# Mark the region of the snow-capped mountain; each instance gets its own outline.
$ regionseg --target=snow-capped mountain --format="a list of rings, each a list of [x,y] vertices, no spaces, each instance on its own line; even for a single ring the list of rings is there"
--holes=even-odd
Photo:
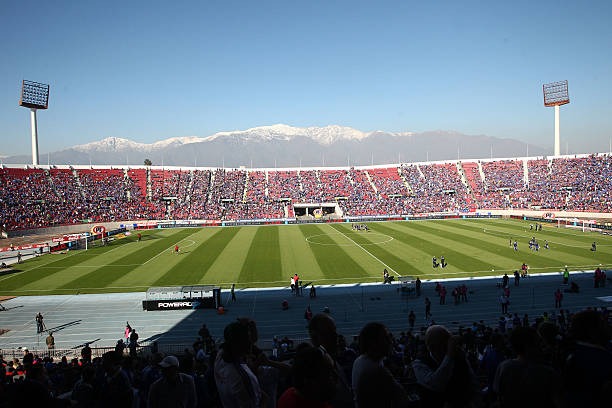
[[[312,127],[304,128],[294,127],[282,124],[275,125],[251,128],[246,130],[241,130],[222,132],[206,137],[189,136],[185,137],[175,137],[148,144],[136,142],[123,138],[109,137],[102,140],[81,145],[74,146],[73,149],[82,152],[117,152],[135,149],[149,152],[162,149],[181,146],[193,143],[208,142],[223,139],[230,139],[237,140],[243,143],[253,142],[282,141],[289,141],[297,137],[307,137],[322,145],[329,145],[341,140],[361,140],[370,134],[352,128],[335,125],[323,127]]]
[[[368,133],[353,128],[334,125],[323,127],[294,127],[281,124],[240,130],[221,132],[205,137],[194,136],[186,137],[175,137],[149,144],[135,142],[125,138],[109,137],[99,141],[80,145],[57,152],[40,154],[43,163],[45,155],[49,164],[91,165],[143,165],[144,160],[151,160],[154,165],[208,167],[227,167],[234,168],[242,166],[254,168],[288,167],[351,166],[405,162],[419,162],[441,160],[472,159],[495,157],[516,157],[545,155],[549,153],[546,149],[511,139],[501,139],[482,135],[470,136],[451,131],[435,131],[419,133],[374,131]],[[2,162],[18,164],[31,163],[31,157],[23,155],[5,158]]]
[[[205,140],[205,138],[191,136],[193,137],[175,137],[149,144],[135,142],[128,139],[115,137],[109,137],[102,140],[81,145],[74,146],[72,149],[82,152],[102,152],[123,151],[135,149],[146,151],[152,151],[175,146],[180,146],[192,143],[198,143]]]
[[[206,138],[206,140],[214,140],[218,138],[229,137],[235,137],[247,141],[251,141],[256,140],[260,141],[283,140],[290,140],[299,136],[307,137],[320,144],[327,145],[331,144],[340,140],[360,140],[368,136],[368,134],[352,128],[335,125],[323,127],[310,127],[304,128],[294,127],[282,124],[276,124],[276,125],[251,128],[243,131],[220,132]]]

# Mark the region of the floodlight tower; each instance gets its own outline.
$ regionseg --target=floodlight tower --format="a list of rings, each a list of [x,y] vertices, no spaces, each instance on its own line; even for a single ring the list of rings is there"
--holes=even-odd
[[[555,131],[554,152],[554,156],[560,156],[560,106],[569,103],[568,82],[567,80],[563,81],[545,84],[543,85],[544,105],[547,107],[555,106]]]
[[[31,126],[32,148],[32,164],[36,166],[39,164],[37,125],[36,112],[39,109],[48,109],[49,89],[50,89],[49,85],[26,80],[22,80],[22,88],[19,105],[30,109],[31,115]]]

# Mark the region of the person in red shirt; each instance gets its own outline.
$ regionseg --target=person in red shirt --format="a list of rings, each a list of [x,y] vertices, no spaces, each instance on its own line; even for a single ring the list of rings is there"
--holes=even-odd
[[[331,408],[330,400],[333,398],[336,390],[336,384],[338,380],[331,357],[318,347],[306,346],[298,351],[295,357],[292,371],[294,383],[280,397],[277,404],[277,408],[304,408],[308,407],[321,408]]]
[[[177,243],[174,248],[174,251],[177,255],[179,252],[179,247]]]
[[[443,305],[445,304],[445,299],[447,292],[446,288],[443,286],[442,286],[439,293],[440,299],[440,304]]]

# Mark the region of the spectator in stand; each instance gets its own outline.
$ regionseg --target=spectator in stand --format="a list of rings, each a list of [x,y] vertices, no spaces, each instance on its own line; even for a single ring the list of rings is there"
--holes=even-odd
[[[83,364],[87,364],[91,363],[92,359],[91,360],[92,354],[92,350],[88,343],[85,343],[85,344],[81,351],[81,358],[83,362]],[[122,354],[122,349],[121,352]]]
[[[104,354],[102,358],[102,366],[104,374],[104,381],[98,384],[97,393],[99,397],[100,406],[132,408],[133,398],[134,398],[131,384],[126,374],[121,368],[122,356],[114,351],[109,351]]]
[[[563,407],[561,392],[562,386],[560,376],[553,369],[538,362],[537,335],[533,328],[525,327],[517,327],[510,333],[510,342],[516,358],[505,360],[498,366],[494,381],[494,390],[497,395],[500,408],[528,406],[541,407]]]
[[[338,361],[338,336],[335,322],[331,316],[327,313],[317,313],[311,320],[308,327],[309,334],[313,345],[319,348],[331,357],[338,378],[335,396],[332,401],[332,406],[340,408],[353,406],[353,397],[350,380],[345,373],[345,371]]]
[[[74,403],[72,406],[78,408],[95,407],[97,397],[95,391],[95,377],[96,373],[94,367],[87,365],[82,368],[81,377],[75,384],[72,390],[70,398]]]
[[[3,395],[3,403],[8,407],[71,407],[70,400],[62,400],[53,396],[49,387],[49,379],[47,371],[43,364],[36,364],[29,367],[26,373],[25,380],[15,382],[9,385]]]
[[[352,370],[352,382],[356,407],[391,406],[406,406],[409,400],[406,391],[385,366],[384,359],[391,354],[392,346],[392,337],[384,324],[376,322],[370,322],[363,327],[359,335],[359,349],[361,353],[354,362]]]
[[[272,401],[278,393],[279,378],[286,376],[290,370],[290,366],[286,363],[281,361],[273,360],[268,359],[267,355],[257,346],[258,338],[258,332],[256,322],[249,318],[243,317],[236,320],[248,328],[250,344],[249,351],[246,357],[246,362],[255,374],[264,393],[270,397],[269,401]],[[283,343],[287,345],[283,349],[293,348],[293,341],[286,336],[281,341],[281,348]]]
[[[156,352],[149,358],[148,363],[142,370],[140,377],[139,386],[139,397],[143,402],[148,400],[149,391],[152,384],[162,377],[162,373],[161,369],[160,364],[164,357],[163,353]]]
[[[237,321],[227,325],[224,330],[224,342],[216,358],[214,366],[214,377],[220,400],[224,408],[259,408],[265,406],[267,397],[262,390],[258,378],[248,365],[246,359],[252,345],[248,326]]]
[[[115,347],[115,351],[121,355],[123,355],[124,351],[126,347],[125,342],[121,339],[119,339],[116,344]]]
[[[316,407],[323,408],[332,408],[330,402],[335,395],[338,378],[331,356],[318,347],[309,346],[304,344],[299,346],[291,369],[293,381],[293,386],[289,387],[279,398],[277,406],[279,408]]]
[[[158,407],[163,408],[169,407],[195,408],[197,404],[196,392],[193,378],[187,374],[179,372],[179,361],[177,357],[170,355],[164,358],[159,364],[163,376],[153,383],[150,388],[148,398],[148,408],[154,408]]]
[[[594,310],[586,310],[574,314],[571,320],[570,331],[570,339],[572,343],[565,363],[563,384],[565,401],[569,407],[579,406],[588,407],[608,407],[612,397],[612,354],[609,349],[610,343],[610,328],[607,318]]]
[[[452,335],[444,326],[432,325],[425,331],[425,342],[426,350],[422,350],[418,357],[411,363],[419,389],[422,406],[429,407],[458,406],[469,406],[477,400],[479,389],[478,382],[471,368],[461,347],[461,338]]]

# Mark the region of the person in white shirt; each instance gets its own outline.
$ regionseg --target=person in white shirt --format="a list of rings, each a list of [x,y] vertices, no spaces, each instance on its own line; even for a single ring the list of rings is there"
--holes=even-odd
[[[251,343],[248,326],[237,321],[226,325],[224,332],[224,342],[221,349],[217,355],[214,365],[214,376],[220,400],[224,408],[259,408],[265,406],[267,397],[263,391],[256,376],[246,362],[246,356],[250,353]]]

